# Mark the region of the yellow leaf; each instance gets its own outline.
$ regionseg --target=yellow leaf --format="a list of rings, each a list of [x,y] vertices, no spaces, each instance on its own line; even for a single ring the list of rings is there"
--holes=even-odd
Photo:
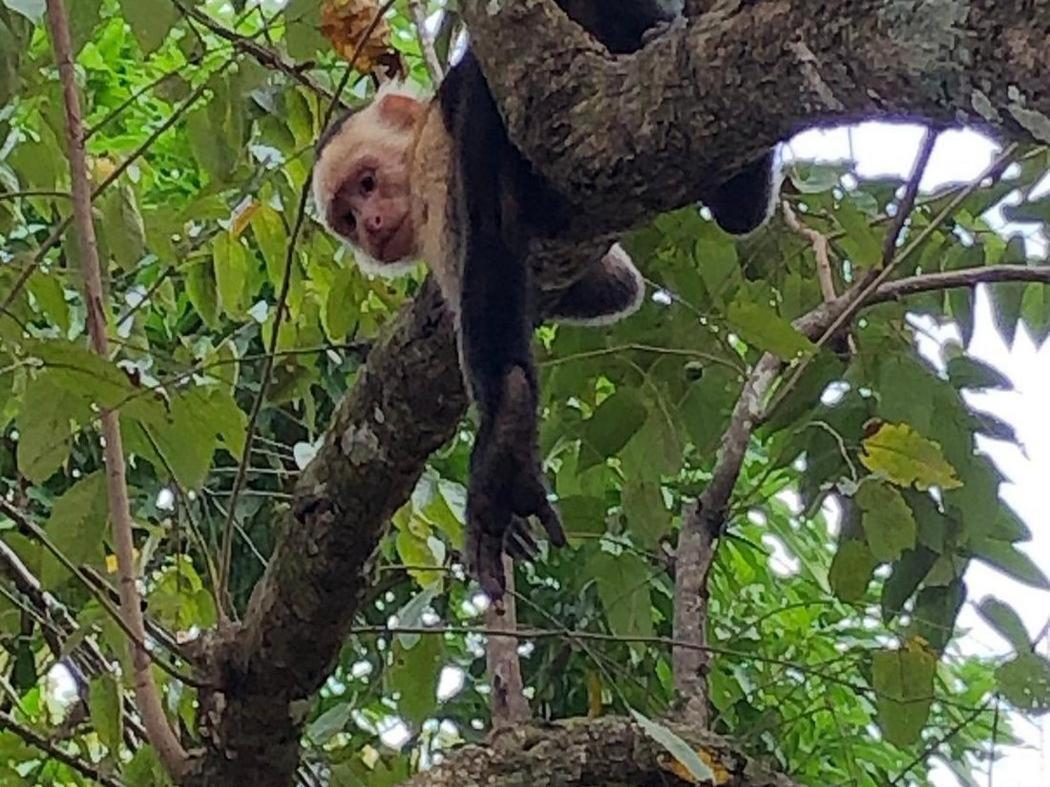
[[[249,225],[253,215],[260,209],[261,204],[254,200],[249,200],[235,210],[233,215],[229,232],[233,238],[239,237]]]
[[[105,560],[105,566],[107,574],[116,574],[119,568],[117,556],[113,554],[107,554]],[[139,550],[133,550],[134,559],[137,561],[139,556]]]
[[[913,484],[920,490],[938,487],[944,490],[957,488],[962,486],[954,468],[944,457],[939,444],[917,433],[910,425],[886,423],[881,426],[877,432],[864,440],[861,461],[869,470],[900,486],[907,487]]]
[[[710,768],[714,775],[714,785],[722,785],[728,783],[731,778],[730,772],[724,767],[716,756],[702,749],[697,749],[696,753],[703,762]],[[685,766],[672,756],[664,754],[660,759],[660,767],[673,774],[681,780],[689,784],[699,784]]]

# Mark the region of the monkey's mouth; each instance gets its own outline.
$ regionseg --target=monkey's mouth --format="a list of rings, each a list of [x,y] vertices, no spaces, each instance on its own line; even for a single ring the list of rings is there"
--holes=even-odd
[[[378,243],[378,259],[385,263],[395,263],[400,262],[411,256],[413,240],[412,222],[406,216],[399,224]]]

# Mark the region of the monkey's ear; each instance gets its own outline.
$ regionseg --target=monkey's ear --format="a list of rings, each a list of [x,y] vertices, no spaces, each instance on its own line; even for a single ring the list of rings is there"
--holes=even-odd
[[[382,96],[378,104],[378,110],[383,120],[400,129],[407,129],[413,126],[419,118],[423,110],[423,104],[417,100],[408,96],[393,94]]]

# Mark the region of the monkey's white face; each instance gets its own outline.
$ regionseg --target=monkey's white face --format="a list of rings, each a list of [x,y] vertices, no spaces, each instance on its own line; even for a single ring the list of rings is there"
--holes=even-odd
[[[327,208],[327,221],[333,231],[381,263],[398,263],[414,255],[416,251],[416,236],[411,209],[411,196],[407,166],[403,159],[393,157],[386,151],[363,152],[350,161],[345,176],[338,185]]]
[[[315,201],[328,228],[359,251],[358,262],[371,272],[398,274],[403,272],[403,263],[418,255],[418,230],[413,219],[410,152],[414,141],[413,128],[422,106],[417,100],[398,95],[382,95],[367,109],[347,119],[322,149],[315,165],[314,178]]]

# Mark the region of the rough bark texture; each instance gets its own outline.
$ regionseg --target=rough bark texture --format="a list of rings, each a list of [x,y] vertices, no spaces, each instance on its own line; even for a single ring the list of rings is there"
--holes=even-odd
[[[405,787],[580,787],[586,785],[627,784],[642,787],[684,787],[693,783],[677,776],[678,770],[664,748],[646,735],[634,722],[620,717],[607,717],[602,719],[565,721],[543,726],[522,726],[500,733],[490,746],[467,746],[459,750],[444,763],[405,782]],[[720,787],[794,787],[794,782],[764,769],[756,763],[735,753],[725,740],[687,727],[670,725],[709,765],[719,778]]]
[[[467,0],[461,4],[478,55],[502,109],[512,138],[557,188],[572,196],[579,211],[571,234],[587,238],[600,231],[622,230],[655,213],[679,207],[701,196],[704,185],[720,180],[773,144],[805,128],[866,118],[909,119],[972,124],[1050,140],[1050,4],[1045,0],[930,0],[849,0],[815,3],[804,0],[727,0],[693,5],[711,6],[709,12],[665,33],[633,56],[609,57],[548,0],[493,3],[486,0]]]
[[[594,46],[547,0],[465,0],[461,5],[514,139],[580,210],[566,235],[532,249],[544,285],[567,283],[608,248],[609,236],[658,212],[683,205],[765,147],[806,126],[869,117],[985,122],[1006,132],[1050,139],[1050,0],[849,1],[689,2],[689,8],[711,8],[702,18],[670,31],[636,55],[612,59]],[[202,697],[203,750],[195,753],[189,785],[290,785],[309,701],[330,671],[369,583],[371,559],[391,514],[407,499],[430,453],[450,437],[466,406],[449,321],[434,287],[429,285],[372,353],[354,389],[339,407],[319,455],[303,475],[279,546],[240,626],[212,633],[199,648],[219,689]],[[465,748],[440,767],[411,781],[415,785],[674,784],[671,774],[659,768],[660,751],[626,720],[602,719],[555,726],[528,742],[501,737],[491,749]],[[738,781],[726,784],[779,784],[772,780]]]

